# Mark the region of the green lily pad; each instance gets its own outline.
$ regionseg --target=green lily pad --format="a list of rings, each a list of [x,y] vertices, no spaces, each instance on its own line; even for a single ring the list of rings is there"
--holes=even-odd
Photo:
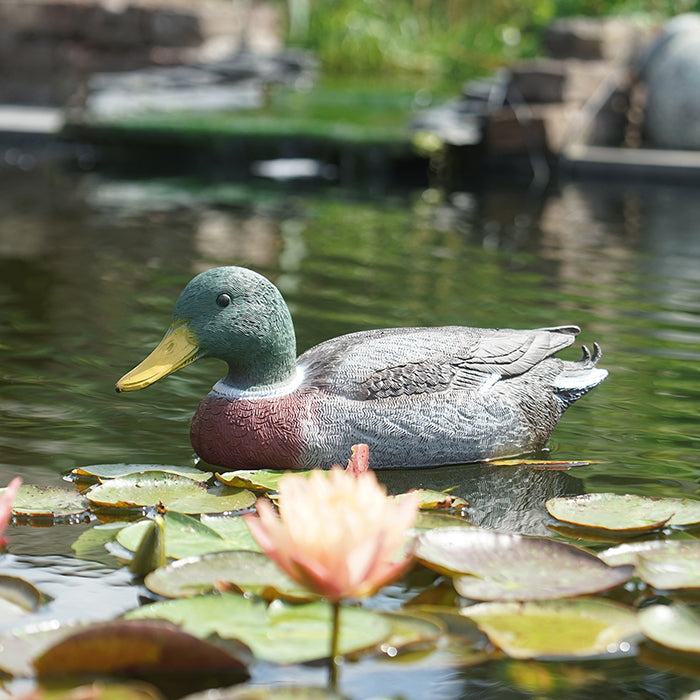
[[[48,689],[39,687],[32,691],[31,700],[164,700],[164,697],[156,687],[145,682],[135,681],[110,682],[106,681],[94,681],[92,683],[68,689],[64,691],[52,688]]]
[[[668,542],[665,547],[648,550],[637,555],[637,572],[640,578],[655,589],[659,590],[700,589],[700,541],[692,542]]]
[[[201,521],[194,517],[174,511],[168,511],[164,515],[166,558],[179,559],[215,552],[234,550],[261,551],[259,545],[254,540],[243,518],[236,516],[202,516]],[[128,525],[119,531],[115,539],[123,547],[133,553],[138,548],[149,525],[150,520],[146,519]]]
[[[680,604],[670,605],[652,605],[640,611],[639,616],[639,624],[644,635],[659,645],[675,650],[695,654],[700,654],[700,617],[689,608]]]
[[[381,645],[381,650],[391,656],[396,655],[397,651],[435,643],[446,631],[446,627],[439,618],[412,610],[395,613],[384,613],[391,624],[391,634]]]
[[[589,461],[562,461],[548,460],[526,459],[516,459],[499,459],[488,462],[489,466],[507,466],[528,467],[537,470],[568,470],[572,468],[583,466],[588,466],[593,463]]]
[[[150,591],[167,598],[184,598],[211,592],[231,584],[243,593],[252,593],[269,600],[281,597],[293,600],[310,600],[318,598],[313,593],[300,587],[281,571],[277,565],[265,555],[258,552],[248,551],[223,551],[178,560],[167,566],[157,569],[146,576],[144,583]]]
[[[118,521],[95,525],[84,531],[72,544],[71,548],[74,552],[76,557],[80,559],[99,562],[111,567],[115,564],[113,555],[108,553],[105,547],[108,543],[114,540],[118,532],[129,524],[122,521]]]
[[[207,488],[204,484],[185,477],[159,472],[147,472],[112,479],[89,489],[85,495],[93,505],[105,508],[134,508],[153,507],[161,503],[166,509],[186,513],[209,513],[242,510],[253,505],[255,497],[250,491],[220,487]]]
[[[29,485],[21,485],[12,507],[12,514],[21,518],[65,518],[79,516],[85,513],[89,507],[89,502],[73,488],[69,489],[60,487]]]
[[[471,527],[471,524],[461,516],[449,513],[436,511],[420,511],[413,529],[418,531],[425,530],[430,530],[438,528],[451,527]]]
[[[51,687],[47,688],[39,687],[32,691],[31,700],[164,700],[164,697],[156,687],[146,682],[125,680],[119,681],[96,680],[81,686],[63,688],[59,681],[58,688]]]
[[[331,619],[331,606],[325,603],[287,604],[277,601],[268,606],[262,601],[233,594],[221,594],[179,599],[151,604],[127,613],[128,619],[167,619],[183,627],[185,631],[201,638],[216,634],[224,638],[238,639],[251,648],[258,659],[279,663],[299,663],[328,657],[330,649]],[[364,609],[343,606],[340,615],[339,653],[345,654],[376,646],[391,634],[391,624],[380,614]]]
[[[4,575],[0,575],[0,599],[3,604],[8,604],[25,612],[32,612],[37,610],[48,598],[31,583],[20,578]],[[3,615],[0,611],[0,621],[3,621]]]
[[[91,624],[62,639],[35,658],[33,664],[39,677],[86,674],[141,673],[148,672],[171,673],[186,673],[212,671],[234,671],[242,680],[248,676],[245,663],[227,650],[186,633],[170,624],[155,620],[117,620]]]
[[[666,525],[673,526],[682,526],[700,523],[700,501],[684,498],[658,498],[634,495],[622,495],[611,493],[582,494],[575,497],[562,497],[550,499],[546,503],[547,510],[554,518],[577,526],[628,532],[643,532],[657,530]]]
[[[612,568],[590,553],[571,545],[545,538],[494,532],[473,527],[436,529],[421,534],[418,538],[415,551],[417,558],[430,568],[452,576],[455,588],[461,596],[477,600],[497,601],[520,600],[538,600],[570,597],[604,591],[626,582],[634,572],[631,566]]]
[[[207,481],[212,478],[212,473],[203,471],[194,467],[190,467],[174,465],[144,464],[131,464],[122,463],[118,464],[102,464],[77,467],[71,471],[71,475],[77,480],[106,480],[134,474],[143,474],[147,472],[156,472],[174,474],[202,482]]]
[[[410,492],[418,494],[419,506],[422,510],[447,509],[458,509],[466,507],[469,505],[467,501],[460,497],[454,496],[448,493],[427,489],[414,489]],[[407,494],[397,494],[393,498],[400,499]]]
[[[203,524],[197,518],[173,511],[168,511],[163,516],[165,533],[166,557],[178,559],[213,551],[220,551],[230,548],[220,534]],[[145,519],[126,526],[117,534],[115,539],[123,547],[131,552],[135,552],[149,529],[151,520]]]
[[[628,653],[632,648],[629,640],[637,636],[639,628],[635,612],[630,608],[605,600],[591,598],[585,599],[554,601],[535,601],[523,603],[484,603],[462,608],[462,614],[475,621],[492,642],[512,658],[523,658],[590,657],[615,653]]]
[[[666,547],[670,542],[664,539],[624,543],[616,546],[610,547],[598,553],[598,557],[604,561],[610,566],[631,565],[636,566],[637,560],[637,556],[646,552]]]
[[[229,486],[249,489],[257,491],[277,491],[280,479],[286,472],[275,470],[237,470],[223,473],[216,473],[216,478],[222,483]],[[310,471],[300,471],[295,473],[308,475]]]
[[[203,515],[201,517],[201,522],[216,532],[227,541],[227,548],[233,550],[262,551],[261,547],[253,537],[245,521],[242,517],[227,515]]]
[[[334,691],[321,687],[295,685],[291,686],[275,685],[239,685],[231,688],[215,688],[189,695],[182,700],[345,700],[345,698]]]

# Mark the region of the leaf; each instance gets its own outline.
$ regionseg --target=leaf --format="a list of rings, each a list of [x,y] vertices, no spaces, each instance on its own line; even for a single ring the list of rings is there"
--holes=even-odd
[[[402,650],[419,645],[425,645],[434,643],[445,633],[446,629],[439,618],[412,610],[396,613],[385,613],[385,617],[391,623],[391,635],[382,643],[381,648],[384,653],[394,656],[398,650]]]
[[[632,649],[628,640],[638,635],[639,629],[635,613],[630,608],[605,600],[592,598],[558,601],[537,601],[522,603],[483,603],[463,608],[462,613],[476,622],[493,643],[513,658],[591,657],[605,654],[626,653]]]
[[[201,522],[209,527],[223,537],[227,543],[227,549],[235,550],[262,551],[261,547],[253,537],[245,521],[242,517],[229,515],[201,515]]]
[[[75,480],[84,481],[104,480],[123,477],[129,475],[153,472],[174,474],[202,482],[207,481],[212,478],[212,473],[200,470],[195,467],[191,467],[172,465],[144,464],[103,464],[84,466],[74,468],[71,473]]]
[[[345,700],[343,696],[329,689],[311,686],[295,685],[291,686],[277,685],[259,685],[243,685],[222,689],[209,689],[205,691],[186,696],[186,700]]]
[[[211,551],[221,551],[230,548],[220,534],[203,524],[195,518],[175,511],[168,511],[163,516],[165,533],[166,557],[171,558],[182,558],[192,556]],[[127,550],[134,552],[139,546],[149,527],[151,520],[145,519],[124,527],[116,536],[116,541]]]
[[[12,509],[13,515],[22,518],[64,518],[81,515],[89,509],[89,502],[84,498],[73,488],[69,489],[58,487],[30,485],[22,485],[14,501]]]
[[[598,557],[604,561],[610,566],[631,565],[636,565],[638,554],[642,554],[648,551],[666,547],[669,543],[667,540],[648,540],[646,541],[625,543],[609,548],[598,553]]]
[[[696,589],[700,588],[700,542],[669,542],[663,547],[648,550],[637,554],[637,572],[640,578],[649,585],[658,590]]]
[[[626,532],[644,532],[659,529],[665,525],[678,526],[700,523],[700,501],[684,498],[660,498],[632,495],[622,495],[611,493],[598,493],[569,497],[561,497],[548,500],[545,505],[551,516],[561,521],[579,526]]]
[[[281,597],[294,600],[308,600],[317,599],[316,595],[295,583],[285,574],[265,555],[258,552],[246,551],[226,551],[212,553],[180,560],[151,572],[145,579],[144,583],[150,591],[167,598],[180,598],[209,593],[225,584],[233,584],[242,592],[255,594],[269,600]]]
[[[92,624],[59,641],[34,659],[34,666],[39,677],[82,674],[143,673],[185,673],[228,670],[235,671],[242,679],[248,676],[244,662],[222,648],[183,632],[170,624],[152,620],[118,620]]]
[[[299,663],[328,657],[330,646],[331,608],[327,603],[320,602],[292,605],[276,601],[268,606],[262,601],[231,594],[222,594],[193,597],[156,603],[126,613],[129,619],[164,618],[183,626],[184,630],[201,638],[216,634],[224,638],[238,639],[251,648],[258,659],[279,663]],[[364,609],[343,606],[341,610],[339,650],[343,654],[373,647],[389,636],[391,627],[381,614]]]
[[[166,563],[165,544],[165,533],[164,520],[162,515],[156,514],[154,518],[146,527],[145,531],[130,563],[129,570],[134,574],[138,576],[144,576],[156,569],[160,567],[164,567]]]
[[[700,617],[686,606],[678,604],[670,605],[652,605],[640,611],[639,616],[639,624],[644,635],[659,645],[682,652],[700,654]]]
[[[494,532],[473,527],[469,528],[445,528],[425,532],[418,537],[415,553],[418,559],[430,568],[452,576],[455,588],[461,596],[477,600],[536,600],[560,598],[600,592],[624,583],[631,577],[633,570],[631,566],[612,568],[590,553],[573,546],[546,538]]]
[[[88,684],[64,690],[52,688],[38,688],[28,697],[32,700],[164,700],[164,697],[156,687],[145,682],[131,681],[119,682],[95,681]]]
[[[4,575],[0,575],[0,599],[17,607],[26,612],[32,612],[37,610],[48,598],[31,583],[20,578]],[[0,613],[0,621],[3,617]]]
[[[467,501],[460,497],[451,495],[451,494],[439,491],[427,489],[413,489],[409,492],[418,494],[420,509],[458,509],[466,507],[469,505]],[[395,499],[401,499],[405,494],[399,494],[394,496]]]
[[[222,483],[232,487],[246,488],[257,491],[277,491],[280,479],[286,472],[275,470],[264,470],[239,470],[221,473],[216,473],[216,478]],[[308,475],[310,471],[300,471],[295,473]]]
[[[0,670],[16,677],[27,677],[35,675],[31,660],[45,651],[49,647],[83,627],[86,623],[72,621],[68,622],[60,622],[56,620],[45,620],[9,630],[0,634],[0,647],[3,651],[0,655]]]
[[[37,688],[29,696],[25,696],[26,700],[155,700],[163,700],[164,696],[159,692],[157,688],[147,683],[135,681],[115,682],[95,681],[87,685],[80,686],[63,691],[55,689]]]
[[[219,487],[208,488],[202,483],[177,475],[158,472],[146,472],[112,479],[89,489],[85,496],[96,506],[107,508],[133,508],[154,507],[160,503],[168,510],[173,510],[185,513],[207,513],[242,510],[253,505],[256,497],[249,491]]]
[[[471,524],[461,516],[445,512],[425,511],[419,511],[414,530],[428,530],[446,527],[471,527]]]
[[[164,514],[166,558],[179,559],[214,552],[234,550],[262,551],[252,536],[242,517],[234,515],[201,516],[201,520],[191,516],[173,511],[169,511]],[[149,520],[145,519],[124,527],[116,536],[116,541],[123,547],[132,552],[137,549],[148,526]]]
[[[486,463],[490,466],[508,466],[529,467],[536,470],[566,470],[577,467],[584,466],[588,466],[595,462],[587,461],[559,461],[531,459],[498,459]]]

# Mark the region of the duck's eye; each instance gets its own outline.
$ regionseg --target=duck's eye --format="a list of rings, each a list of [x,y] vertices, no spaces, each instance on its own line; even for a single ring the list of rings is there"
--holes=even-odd
[[[216,299],[217,305],[223,308],[228,306],[232,300],[230,296],[225,293],[221,293]]]

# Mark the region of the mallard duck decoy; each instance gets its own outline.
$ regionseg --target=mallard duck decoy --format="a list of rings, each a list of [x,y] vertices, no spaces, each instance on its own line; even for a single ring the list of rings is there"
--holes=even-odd
[[[191,424],[191,442],[198,455],[210,464],[228,468],[302,469],[344,463],[355,443],[369,444],[371,469],[424,467],[480,461],[531,452],[545,445],[566,408],[606,378],[608,372],[595,366],[602,352],[596,343],[592,355],[585,347],[580,361],[565,361],[552,355],[572,344],[580,330],[576,325],[524,330],[458,327],[391,328],[351,333],[324,342],[296,357],[296,339],[290,312],[279,290],[267,278],[242,267],[220,267],[201,273],[186,286],[175,305],[170,328],[150,355],[116,383],[117,392],[139,389],[205,356],[227,361],[229,371],[200,403]]]

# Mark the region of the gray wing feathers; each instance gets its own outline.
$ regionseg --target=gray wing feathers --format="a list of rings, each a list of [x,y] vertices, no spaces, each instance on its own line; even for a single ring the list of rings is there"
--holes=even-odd
[[[578,329],[574,325],[523,331],[506,329],[478,329],[463,327],[417,328],[387,329],[355,333],[333,339],[310,349],[299,358],[299,363],[305,366],[308,382],[320,389],[362,400],[445,391],[449,388],[475,388],[494,383],[497,379],[522,374],[573,342]]]

